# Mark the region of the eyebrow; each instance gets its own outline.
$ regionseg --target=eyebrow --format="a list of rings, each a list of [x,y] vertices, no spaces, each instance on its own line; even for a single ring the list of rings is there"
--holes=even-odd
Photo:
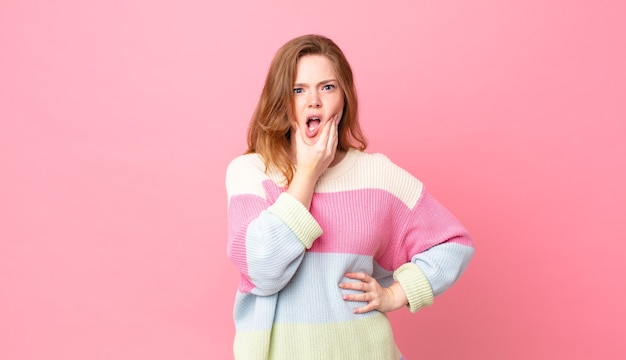
[[[326,84],[332,82],[339,82],[335,79],[328,79],[330,80],[325,80],[321,81],[316,84],[313,84],[318,86],[321,85]],[[297,83],[292,86],[297,87],[305,87],[309,85],[307,84],[301,83]]]

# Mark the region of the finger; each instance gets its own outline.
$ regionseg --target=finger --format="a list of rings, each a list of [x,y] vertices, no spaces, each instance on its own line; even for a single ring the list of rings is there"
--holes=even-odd
[[[332,119],[333,129],[333,133],[334,135],[338,135],[338,131],[339,123],[341,119],[339,115],[337,113]]]
[[[370,312],[370,311],[375,310],[375,307],[370,303],[365,306],[358,308],[354,309],[353,312],[353,313],[358,314]]]
[[[328,149],[329,151],[333,152],[336,150],[338,141],[337,123],[336,119],[337,117],[336,115],[335,118],[331,121],[330,136],[329,134]]]
[[[331,134],[332,124],[333,121],[327,121],[323,126],[321,130],[320,139],[319,137],[318,143],[325,149],[328,145],[330,141],[332,133]]]
[[[365,292],[367,293],[355,294],[347,294],[342,297],[344,300],[348,301],[369,302],[376,298],[375,297],[373,293]]]
[[[374,279],[369,275],[363,272],[350,272],[352,273],[347,273],[344,275],[348,278],[353,279],[360,280],[364,282],[369,282]]]
[[[367,284],[367,283],[359,281],[357,282],[352,282],[340,283],[339,286],[343,289],[356,290],[361,291],[365,291],[369,290]]]

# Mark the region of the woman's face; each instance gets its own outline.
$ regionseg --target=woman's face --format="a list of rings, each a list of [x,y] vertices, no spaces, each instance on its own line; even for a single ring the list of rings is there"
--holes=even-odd
[[[306,142],[310,145],[317,141],[323,125],[337,115],[341,118],[344,105],[344,93],[340,86],[331,62],[325,55],[306,55],[299,59],[297,65],[297,71],[293,87],[294,99],[295,122],[292,126],[297,126]]]

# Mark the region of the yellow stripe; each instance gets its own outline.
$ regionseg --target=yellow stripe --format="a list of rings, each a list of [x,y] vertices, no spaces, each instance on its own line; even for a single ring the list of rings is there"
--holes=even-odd
[[[322,229],[315,219],[302,203],[285,191],[278,198],[274,204],[270,206],[267,210],[280,218],[295,234],[305,246],[308,250],[312,245],[314,240],[322,235]]]
[[[236,333],[234,348],[236,359],[270,359],[274,360],[311,359],[325,359],[396,360],[400,359],[401,355],[394,341],[391,327],[387,318],[383,313],[358,320],[327,324],[275,324],[271,331],[240,332]]]
[[[426,277],[419,267],[413,263],[405,263],[394,272],[394,280],[398,281],[404,290],[407,297],[409,310],[412,312],[417,312],[421,307],[432,305],[434,300],[434,296],[431,285]]]

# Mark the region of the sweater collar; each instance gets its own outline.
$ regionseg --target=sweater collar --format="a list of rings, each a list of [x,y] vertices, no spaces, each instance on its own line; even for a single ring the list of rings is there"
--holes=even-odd
[[[342,176],[348,172],[352,168],[356,162],[358,158],[360,151],[356,149],[350,148],[347,152],[343,159],[338,163],[332,167],[325,170],[318,181],[325,181],[334,179]]]

